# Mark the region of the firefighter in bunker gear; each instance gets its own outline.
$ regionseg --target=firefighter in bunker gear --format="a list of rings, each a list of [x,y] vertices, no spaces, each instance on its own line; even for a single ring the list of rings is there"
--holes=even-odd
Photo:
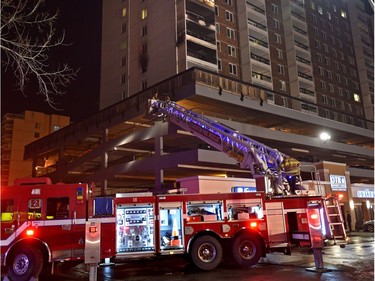
[[[287,180],[289,187],[289,192],[292,194],[296,194],[296,190],[304,189],[300,185],[300,162],[296,159],[291,157],[287,157],[285,158],[284,158],[280,166],[282,172]]]

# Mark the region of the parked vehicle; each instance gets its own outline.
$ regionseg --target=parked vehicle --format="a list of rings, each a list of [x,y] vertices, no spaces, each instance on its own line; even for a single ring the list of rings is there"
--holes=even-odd
[[[374,232],[374,220],[370,220],[363,223],[363,231],[368,232]]]

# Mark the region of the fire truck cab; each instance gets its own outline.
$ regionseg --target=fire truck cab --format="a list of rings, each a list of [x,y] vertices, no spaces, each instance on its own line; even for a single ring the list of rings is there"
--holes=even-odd
[[[14,186],[1,188],[1,264],[7,267],[8,277],[12,280],[28,280],[34,276],[38,276],[44,264],[48,262],[82,258],[85,245],[84,223],[89,211],[87,202],[90,189],[87,184],[52,184],[48,178],[17,180]]]

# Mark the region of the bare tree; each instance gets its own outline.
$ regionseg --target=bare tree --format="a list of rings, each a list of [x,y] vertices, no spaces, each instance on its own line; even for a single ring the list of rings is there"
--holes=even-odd
[[[67,65],[58,65],[56,69],[51,71],[48,60],[48,53],[50,49],[64,44],[64,33],[59,36],[56,35],[55,24],[58,16],[58,12],[52,13],[43,10],[44,0],[1,0],[1,18],[0,37],[1,59],[5,71],[12,69],[17,80],[17,85],[20,91],[24,92],[26,82],[37,80],[38,90],[37,94],[43,95],[46,101],[50,106],[55,108],[53,96],[65,94],[62,88],[67,86],[77,76],[77,71],[72,69]]]

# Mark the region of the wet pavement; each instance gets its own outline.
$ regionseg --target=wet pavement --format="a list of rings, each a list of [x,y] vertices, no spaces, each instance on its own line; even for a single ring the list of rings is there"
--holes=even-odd
[[[103,266],[97,267],[97,281],[115,281],[119,280],[138,281],[205,281],[209,280],[216,281],[247,281],[254,280],[269,281],[273,280],[282,281],[290,281],[299,280],[308,281],[312,280],[331,281],[351,281],[356,280],[367,281],[374,280],[374,233],[356,232],[349,234],[350,242],[345,248],[341,248],[337,245],[324,247],[321,255],[323,263],[316,264],[313,252],[307,248],[293,248],[291,256],[280,253],[269,254],[253,267],[245,269],[240,269],[225,261],[217,269],[210,271],[202,271],[197,269],[180,256],[165,256],[153,259],[149,259],[129,261],[118,261],[112,266]],[[89,268],[84,264],[73,265],[66,263],[55,267],[55,275],[45,274],[39,277],[40,281],[71,281],[96,280],[90,279]]]

